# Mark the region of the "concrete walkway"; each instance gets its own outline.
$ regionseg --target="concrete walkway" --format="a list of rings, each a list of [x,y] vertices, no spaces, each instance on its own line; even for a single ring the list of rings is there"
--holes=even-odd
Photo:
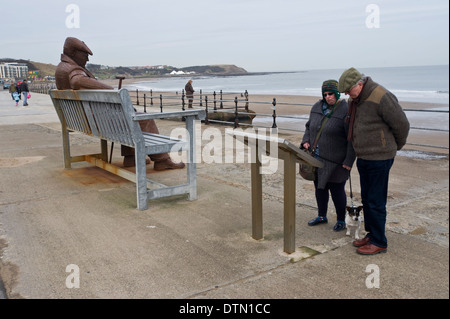
[[[151,201],[147,211],[137,211],[134,184],[86,164],[78,164],[71,170],[63,170],[60,125],[48,95],[32,94],[28,107],[16,107],[6,90],[0,94],[0,273],[5,287],[4,298],[164,298],[228,299],[381,298],[449,298],[448,199],[448,156],[434,160],[415,159],[398,157],[392,171],[389,202],[388,251],[385,255],[359,256],[344,232],[334,233],[335,214],[330,202],[329,224],[309,228],[306,222],[316,215],[312,184],[297,177],[296,252],[289,255],[283,252],[283,172],[264,177],[264,240],[256,241],[251,238],[250,175],[249,164],[198,164],[198,200],[190,202],[185,196]],[[72,152],[98,152],[99,144],[96,140],[73,133]],[[151,163],[147,169],[154,179],[165,183],[181,177],[180,171],[154,172]],[[161,120],[158,125],[163,134],[169,134],[172,128],[182,125],[178,122]],[[355,169],[352,174],[355,196],[358,196],[357,173]],[[113,161],[120,166],[120,147],[115,147]],[[425,170],[441,178],[414,176]]]

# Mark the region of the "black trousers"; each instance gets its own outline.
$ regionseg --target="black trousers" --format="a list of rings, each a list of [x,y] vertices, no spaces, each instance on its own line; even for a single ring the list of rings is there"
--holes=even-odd
[[[327,215],[328,206],[330,194],[331,192],[331,197],[334,204],[337,215],[337,220],[343,222],[345,221],[345,217],[347,201],[347,196],[345,191],[345,187],[346,181],[339,183],[327,183],[324,189],[317,189],[317,181],[314,181],[315,189],[315,194],[318,207],[318,215],[322,217],[326,217]]]

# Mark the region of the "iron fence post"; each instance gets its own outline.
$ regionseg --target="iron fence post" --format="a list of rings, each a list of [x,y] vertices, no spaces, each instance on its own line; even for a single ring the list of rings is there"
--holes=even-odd
[[[248,92],[246,89],[244,94],[246,102],[245,107],[245,109],[248,113],[249,108],[248,110],[249,105],[248,100]]]
[[[205,95],[205,114],[206,112],[205,117],[204,124],[208,125],[209,124],[208,115],[208,97],[209,96]]]
[[[182,91],[182,109],[184,112],[185,108],[185,99],[184,88]]]
[[[235,128],[239,127],[238,112],[238,99],[236,95],[234,102],[235,102],[235,121],[234,128]]]
[[[146,95],[145,92],[143,96],[144,102],[144,113],[148,113],[146,111]]]
[[[273,98],[273,103],[272,101],[273,107],[271,107],[273,111],[273,123],[272,128],[277,128],[276,121],[276,98]]]

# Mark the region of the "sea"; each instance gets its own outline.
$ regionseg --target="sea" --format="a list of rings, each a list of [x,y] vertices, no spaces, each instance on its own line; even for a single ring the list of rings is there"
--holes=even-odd
[[[128,89],[151,90],[158,91],[181,92],[189,78],[194,80],[193,86],[196,92],[212,93],[222,91],[228,93],[242,93],[246,91],[250,94],[287,95],[321,96],[321,86],[324,81],[330,79],[338,80],[344,69],[308,70],[287,72],[251,73],[247,75],[231,76],[198,76],[194,75],[165,77],[152,80],[141,81],[123,86]],[[449,65],[435,65],[432,66],[357,68],[360,72],[371,77],[376,82],[382,85],[396,95],[399,101],[428,103],[449,104]]]

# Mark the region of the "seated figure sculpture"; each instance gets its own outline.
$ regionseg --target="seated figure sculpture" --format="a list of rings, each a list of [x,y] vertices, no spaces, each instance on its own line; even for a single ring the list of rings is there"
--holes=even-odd
[[[87,70],[85,66],[89,59],[89,55],[94,55],[83,41],[73,37],[67,37],[63,47],[63,53],[61,56],[61,61],[57,67],[55,75],[57,89],[61,90],[68,89],[78,90],[83,89],[112,89],[114,88],[97,80],[92,73]],[[154,162],[154,169],[159,170],[185,168],[185,163],[174,163],[171,159],[168,153],[159,154],[149,155],[150,159]],[[135,162],[134,149],[127,146],[122,145],[121,154],[124,158],[123,163],[124,167],[134,166]],[[159,134],[157,126],[153,119],[145,120],[139,122],[142,131],[152,133]]]

